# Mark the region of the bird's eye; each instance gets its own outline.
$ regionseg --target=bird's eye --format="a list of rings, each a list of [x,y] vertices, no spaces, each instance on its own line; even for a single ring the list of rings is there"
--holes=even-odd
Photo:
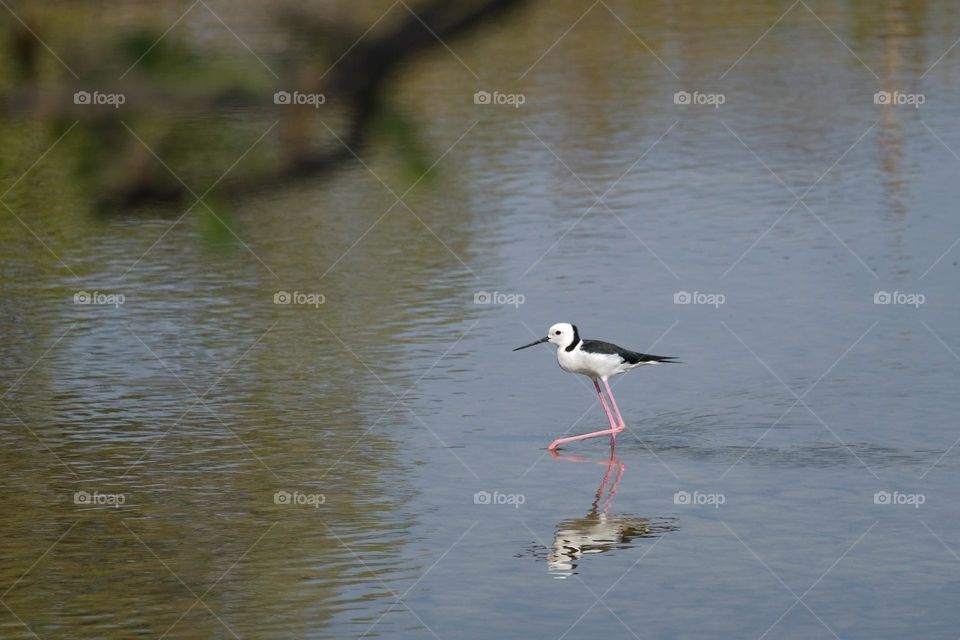
[[[560,335],[562,331],[558,330],[556,332],[555,330],[555,335]]]

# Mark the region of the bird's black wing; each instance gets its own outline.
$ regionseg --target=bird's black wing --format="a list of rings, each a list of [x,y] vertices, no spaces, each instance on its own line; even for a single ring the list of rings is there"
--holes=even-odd
[[[582,345],[583,349],[589,352],[605,354],[618,355],[626,362],[630,364],[649,363],[670,363],[677,362],[676,357],[667,357],[649,354],[640,353],[628,350],[611,343],[595,340],[583,340]]]

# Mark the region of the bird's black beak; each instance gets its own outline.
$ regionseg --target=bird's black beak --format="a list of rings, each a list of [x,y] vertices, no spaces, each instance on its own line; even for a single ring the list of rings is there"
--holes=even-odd
[[[542,343],[549,341],[549,337],[545,337],[529,344],[513,349],[515,351],[528,348],[536,345]]]

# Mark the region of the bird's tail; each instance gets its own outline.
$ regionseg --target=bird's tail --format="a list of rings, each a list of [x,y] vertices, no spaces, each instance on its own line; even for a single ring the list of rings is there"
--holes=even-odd
[[[680,361],[675,357],[671,357],[659,356],[647,354],[641,354],[642,356],[640,361],[646,363],[664,363],[681,364],[684,363]]]

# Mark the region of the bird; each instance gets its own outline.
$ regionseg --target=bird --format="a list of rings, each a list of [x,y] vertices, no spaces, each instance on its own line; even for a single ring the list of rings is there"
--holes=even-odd
[[[677,358],[635,352],[605,341],[581,339],[577,326],[569,323],[556,323],[549,328],[547,336],[526,345],[512,349],[518,351],[543,343],[550,343],[557,346],[557,358],[559,365],[564,371],[584,375],[591,378],[610,425],[610,429],[554,440],[548,447],[548,451],[554,451],[561,445],[576,441],[610,434],[612,446],[617,434],[627,429],[607,379],[613,376],[624,373],[641,366],[665,363],[678,363]],[[602,381],[609,399],[609,405],[600,386]]]

